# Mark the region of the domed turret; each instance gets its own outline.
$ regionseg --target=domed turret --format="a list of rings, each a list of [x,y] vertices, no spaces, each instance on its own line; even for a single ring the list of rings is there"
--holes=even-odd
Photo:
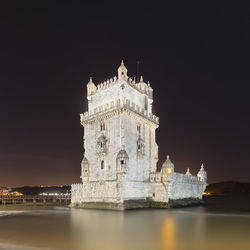
[[[124,64],[123,59],[120,66],[118,69],[118,80],[127,80],[128,78],[127,73],[127,69]]]
[[[186,175],[191,176],[191,174],[189,168],[187,168]]]
[[[151,86],[149,80],[147,85],[148,91],[148,95],[150,99],[153,99],[153,88]]]
[[[165,161],[162,166],[162,170],[163,174],[172,174],[174,171],[174,165],[171,161],[169,155],[167,155],[167,157]]]
[[[137,87],[143,91],[146,92],[148,87],[148,86],[143,80],[143,76],[140,77],[140,81],[141,82],[137,83]]]
[[[205,191],[207,184],[207,174],[204,168],[204,165],[202,164],[200,169],[197,175],[198,179],[202,182],[203,186],[203,191]]]
[[[96,87],[92,79],[92,77],[90,77],[90,79],[87,85],[87,94],[88,96],[94,94],[96,90]]]
[[[207,176],[207,174],[204,168],[204,165],[202,164],[200,169],[197,175],[200,181],[205,182],[206,182]]]

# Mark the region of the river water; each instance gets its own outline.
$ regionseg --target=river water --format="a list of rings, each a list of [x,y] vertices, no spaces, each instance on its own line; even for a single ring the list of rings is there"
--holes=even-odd
[[[14,206],[0,208],[0,249],[27,250],[63,249],[104,250],[200,250],[220,250],[224,249],[229,250],[250,250],[250,196],[244,197],[205,197],[205,206],[174,209],[135,210],[122,212],[118,211],[95,210],[79,209],[72,209],[64,207],[28,207]]]

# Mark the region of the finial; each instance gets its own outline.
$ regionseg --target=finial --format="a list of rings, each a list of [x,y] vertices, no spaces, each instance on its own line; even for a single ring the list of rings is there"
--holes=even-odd
[[[92,84],[93,82],[92,77],[90,77],[89,84]]]
[[[140,82],[143,82],[143,76],[140,77]]]
[[[187,172],[186,173],[187,175],[191,175],[189,168],[187,168]]]
[[[150,87],[150,82],[148,80],[148,87]]]
[[[168,154],[166,159],[169,160],[170,157],[169,156]]]
[[[124,61],[122,59],[121,64],[123,67],[124,65]]]
[[[201,170],[204,170],[204,166],[202,162],[201,166]]]

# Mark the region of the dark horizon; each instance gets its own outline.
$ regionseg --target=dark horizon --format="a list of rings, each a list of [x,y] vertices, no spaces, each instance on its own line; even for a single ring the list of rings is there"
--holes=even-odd
[[[117,70],[123,58],[130,77],[136,77],[137,61],[140,60],[140,75],[143,75],[145,82],[149,81],[154,90],[153,111],[160,119],[160,125],[156,132],[159,149],[159,167],[169,154],[177,172],[185,172],[188,166],[192,174],[196,174],[203,162],[208,175],[208,183],[230,180],[244,182],[250,182],[249,152],[250,131],[249,100],[250,16],[248,6],[218,3],[203,3],[193,6],[189,3],[161,5],[137,4],[121,6],[106,3],[100,4],[81,3],[67,4],[62,1],[25,4],[17,2],[1,3],[1,72],[0,76],[1,82],[0,102],[1,106],[0,143],[0,186],[51,185],[67,185],[80,182],[80,165],[83,155],[83,129],[80,124],[79,115],[87,110],[86,93],[86,85],[91,75],[96,84],[117,75]]]

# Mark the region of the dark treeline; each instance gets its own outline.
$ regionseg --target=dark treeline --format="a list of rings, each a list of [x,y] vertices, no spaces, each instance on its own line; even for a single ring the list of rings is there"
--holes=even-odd
[[[250,196],[250,183],[245,183],[230,181],[226,181],[228,182],[224,182],[209,184],[206,190],[206,192],[210,192],[212,194],[224,195],[237,194],[249,194]]]
[[[43,193],[56,193],[61,194],[70,193],[71,187],[72,186],[50,186],[46,187],[34,186],[25,186],[23,187],[19,187],[11,188],[11,191],[14,192],[19,192],[25,195],[37,195]]]

